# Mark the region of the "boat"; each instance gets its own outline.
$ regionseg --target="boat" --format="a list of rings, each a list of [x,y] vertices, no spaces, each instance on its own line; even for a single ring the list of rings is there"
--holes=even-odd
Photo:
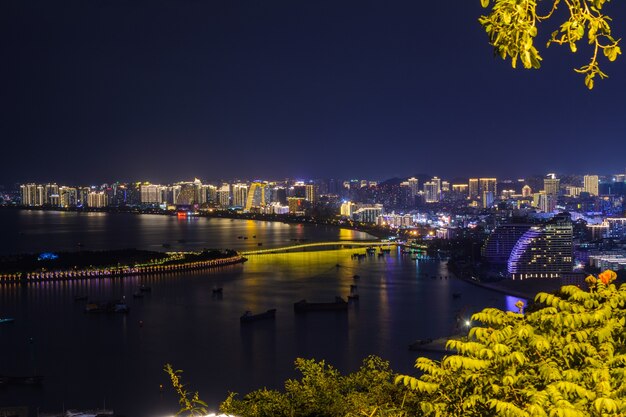
[[[294,303],[294,311],[297,313],[302,313],[314,311],[347,311],[348,307],[348,303],[342,298],[336,295],[334,302],[322,303],[318,302],[316,303],[312,303],[308,302],[304,299]]]
[[[262,242],[260,242],[256,245],[261,246],[262,246]]]
[[[11,323],[13,323],[14,322],[14,318],[0,318],[0,324]]]
[[[250,311],[246,311],[240,318],[240,322],[243,323],[266,319],[274,319],[275,317],[276,309],[270,309],[263,313],[252,314],[252,312]]]
[[[143,284],[141,286],[140,284],[139,290],[142,292],[151,292],[151,287],[147,286]]]
[[[353,279],[358,280],[356,279],[360,279],[360,276],[356,274],[354,276],[353,274]]]
[[[222,294],[223,292],[223,288],[221,287],[216,287],[218,288],[213,288],[212,291],[213,294]]]
[[[144,293],[140,291],[138,291],[133,293],[133,298],[142,298],[144,297]]]
[[[367,253],[372,254],[376,252],[376,249],[372,247],[368,247],[366,250]]]
[[[128,313],[130,310],[127,304],[121,301],[114,301],[116,302],[101,303],[103,304],[93,303],[88,303],[83,312],[88,313]]]

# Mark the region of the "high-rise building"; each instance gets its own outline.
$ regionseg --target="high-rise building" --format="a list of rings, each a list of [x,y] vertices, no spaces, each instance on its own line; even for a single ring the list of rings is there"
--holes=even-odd
[[[417,178],[413,177],[407,180],[410,191],[410,194],[413,200],[414,200],[417,195],[418,195],[419,189],[419,181]]]
[[[377,219],[383,212],[383,204],[375,204],[373,205],[363,206],[357,209],[353,214],[356,221],[367,223],[376,223]]]
[[[59,203],[60,207],[65,208],[73,207],[77,206],[78,200],[78,191],[76,188],[61,186],[59,189]]]
[[[93,191],[88,194],[88,206],[90,207],[97,208],[101,208],[106,207],[108,202],[106,193],[103,191]]]
[[[588,193],[592,196],[597,196],[599,193],[599,179],[598,175],[585,175],[584,178],[584,191]]]
[[[558,197],[559,193],[560,183],[560,179],[556,178],[545,178],[544,181],[544,190],[546,194],[547,195],[555,197]]]
[[[305,208],[306,204],[306,200],[304,198],[298,197],[288,197],[288,204],[289,212],[290,214],[299,215],[303,215],[304,213]]]
[[[486,240],[481,250],[481,254],[489,263],[496,264],[507,264],[510,255],[513,248],[519,239],[529,230],[531,226],[530,224],[515,223],[510,223],[506,224],[503,224],[497,227]]]
[[[340,215],[351,219],[353,215],[353,214],[356,210],[356,204],[352,202],[348,201],[343,203],[342,204],[340,210]]]
[[[482,200],[483,208],[490,208],[493,206],[494,202],[494,195],[493,191],[483,191],[482,194]]]
[[[439,202],[439,184],[430,180],[429,182],[424,183],[424,198],[426,203],[434,203]]]
[[[563,275],[572,271],[573,263],[573,251],[572,247],[573,231],[570,214],[566,213],[560,213],[544,225],[532,227],[522,235],[513,248],[507,264],[508,272],[513,279],[540,278],[559,278]]]
[[[164,201],[162,193],[162,186],[153,184],[141,184],[140,187],[140,198],[142,204],[160,204]]]
[[[38,200],[37,185],[33,183],[23,184],[20,186],[21,194],[21,204],[24,206],[38,206],[42,204]]]
[[[479,179],[477,178],[470,178],[468,188],[469,186],[469,192],[468,196],[471,200],[472,199],[478,198],[479,194]]]
[[[59,206],[60,201],[59,200],[60,195],[59,194],[59,186],[56,184],[46,184],[44,187],[44,204],[46,204],[55,207]]]
[[[317,185],[313,184],[307,184],[305,190],[306,194],[305,195],[305,199],[312,204],[316,204],[318,200],[318,190]]]
[[[271,199],[270,192],[270,188],[267,183],[255,182],[251,183],[248,191],[247,196],[245,207],[245,211],[250,211],[254,208],[258,208],[263,207],[271,203]],[[298,198],[304,198],[304,196]]]
[[[478,195],[482,197],[483,196],[485,192],[491,192],[493,196],[497,196],[497,179],[495,178],[480,178],[479,181],[479,193]]]
[[[525,184],[522,188],[522,197],[528,197],[532,196],[532,190],[530,186],[526,185]]]
[[[217,190],[217,197],[218,205],[222,208],[228,208],[230,205],[230,185],[227,183],[223,183],[221,187]]]
[[[452,184],[452,191],[453,193],[465,196],[468,196],[468,184]]]
[[[233,207],[234,206],[243,208],[246,204],[248,192],[248,186],[243,183],[237,183],[232,186]]]

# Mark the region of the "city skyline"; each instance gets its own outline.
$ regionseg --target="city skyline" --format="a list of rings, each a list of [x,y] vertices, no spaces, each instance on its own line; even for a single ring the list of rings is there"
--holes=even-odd
[[[519,176],[527,172],[588,172],[601,165],[608,172],[623,172],[626,143],[625,61],[622,56],[602,68],[611,76],[589,92],[572,68],[585,62],[590,52],[583,48],[575,55],[565,47],[542,48],[543,66],[539,71],[512,70],[509,63],[495,58],[477,18],[485,12],[479,1],[456,4],[452,9],[445,3],[424,4],[408,1],[385,5],[346,1],[298,4],[282,1],[254,5],[232,2],[120,2],[70,2],[61,7],[46,1],[3,2],[0,27],[6,64],[0,68],[0,76],[7,81],[0,106],[3,163],[0,167],[0,184],[28,180],[20,174],[26,169],[33,180],[41,180],[50,172],[56,172],[59,181],[95,182],[105,178],[148,178],[156,182],[170,181],[169,171],[188,179],[199,174],[209,177],[373,177],[388,178],[443,171],[452,178],[472,169],[475,176]],[[606,12],[613,16],[626,16],[624,3],[607,4]],[[626,33],[623,20],[611,22],[617,38]],[[551,30],[541,26],[537,42],[542,45]],[[600,147],[611,152],[592,152]]]

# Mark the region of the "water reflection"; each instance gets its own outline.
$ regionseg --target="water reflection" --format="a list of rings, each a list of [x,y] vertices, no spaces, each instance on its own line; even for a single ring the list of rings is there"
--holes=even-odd
[[[158,384],[169,384],[161,367],[168,362],[185,371],[185,378],[214,408],[229,390],[244,392],[259,387],[278,388],[286,378],[296,377],[292,362],[298,357],[323,359],[345,372],[357,369],[365,355],[376,354],[388,359],[397,372],[412,372],[416,354],[407,350],[407,345],[417,339],[445,336],[454,331],[458,314],[470,314],[488,306],[506,308],[506,297],[451,278],[445,264],[436,260],[415,260],[395,252],[352,260],[353,249],[253,256],[245,263],[212,270],[111,279],[46,282],[22,286],[11,284],[2,286],[0,293],[0,315],[16,317],[13,326],[0,326],[0,373],[22,375],[32,371],[28,340],[34,337],[37,368],[45,377],[45,390],[16,390],[9,388],[0,392],[0,404],[30,404],[45,410],[61,409],[60,404],[89,408],[99,405],[104,397],[117,412],[134,416],[174,414],[177,403],[172,393],[159,391]],[[293,303],[301,299],[328,302],[339,296],[347,298],[351,285],[358,285],[359,301],[351,303],[347,312],[316,312],[294,315]],[[127,315],[91,315],[83,313],[84,303],[73,301],[78,293],[102,301],[125,297],[132,311]],[[260,321],[241,326],[239,318],[245,311],[261,312],[277,308],[276,320]],[[153,290],[139,299],[131,297],[141,284],[149,285]],[[213,296],[214,287],[223,287],[222,297]]]

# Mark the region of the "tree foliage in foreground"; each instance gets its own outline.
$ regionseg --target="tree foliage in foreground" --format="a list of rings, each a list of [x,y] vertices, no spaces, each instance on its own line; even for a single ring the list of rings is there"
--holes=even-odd
[[[495,53],[505,59],[510,56],[513,69],[520,60],[524,68],[539,68],[542,59],[535,45],[535,39],[538,33],[537,25],[554,16],[560,6],[567,10],[567,20],[560,24],[559,28],[551,34],[547,44],[568,45],[573,53],[577,52],[580,41],[588,43],[593,52],[588,64],[574,70],[585,75],[585,85],[590,89],[594,88],[594,77],[607,78],[606,74],[600,70],[599,61],[600,55],[604,55],[609,61],[615,61],[621,53],[618,39],[613,37],[610,24],[611,18],[603,13],[603,6],[611,0],[548,0],[549,7],[542,16],[537,9],[539,0],[481,0],[482,6],[486,8],[493,4],[488,15],[480,17],[479,21],[485,30]]]
[[[376,357],[368,357],[357,372],[344,376],[323,361],[297,359],[296,368],[303,374],[300,379],[286,381],[284,391],[261,389],[248,394],[240,399],[233,393],[219,406],[222,412],[243,417],[381,416],[486,417],[583,417],[626,416],[626,284],[616,287],[614,271],[606,271],[596,276],[588,276],[589,291],[573,286],[564,286],[556,294],[540,293],[535,297],[536,307],[532,312],[523,312],[523,302],[518,304],[519,312],[506,312],[493,308],[487,308],[471,316],[475,325],[462,340],[449,340],[448,347],[453,353],[438,361],[422,358],[416,360],[419,377],[395,375],[386,361]],[[181,399],[181,412],[206,411],[196,393],[190,396],[178,379],[178,372],[169,367],[168,372]]]
[[[616,276],[613,271],[605,271],[596,278],[592,276],[587,278],[591,290],[585,291],[575,286],[563,286],[558,294],[539,293],[534,300],[544,307],[528,314],[519,313],[505,312],[490,307],[472,316],[472,320],[481,324],[471,329],[466,340],[450,340],[447,347],[458,352],[439,361],[419,358],[415,366],[424,373],[418,378],[408,376],[396,378],[421,395],[421,411],[427,416],[578,417],[589,416],[626,416],[626,284],[618,288],[612,283]]]
[[[239,399],[232,392],[220,407],[220,412],[246,417],[276,417],[373,416],[406,416],[409,409],[417,410],[416,392],[409,391],[394,383],[395,374],[391,370],[388,362],[374,356],[367,357],[358,371],[344,376],[337,370],[321,361],[297,359],[295,363],[297,369],[303,376],[298,380],[286,380],[284,392],[265,389],[254,391]]]

